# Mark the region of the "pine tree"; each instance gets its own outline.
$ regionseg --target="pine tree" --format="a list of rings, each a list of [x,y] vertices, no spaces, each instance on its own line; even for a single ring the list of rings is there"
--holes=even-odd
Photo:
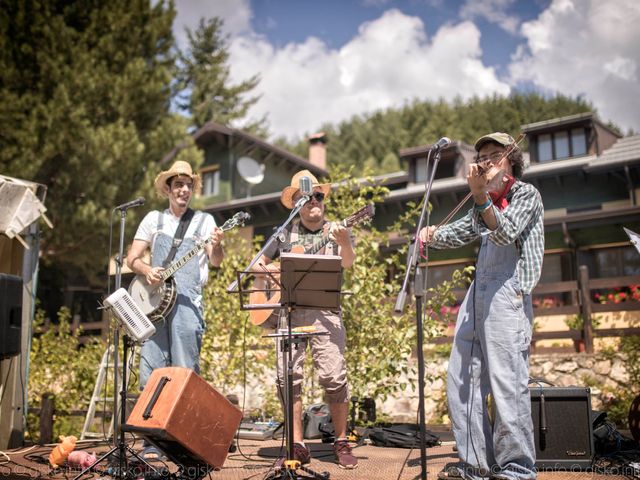
[[[52,230],[44,228],[41,250],[45,265],[54,263],[70,277],[75,276],[95,281],[97,274],[106,270],[108,227],[112,207],[137,195],[153,166],[170,148],[168,144],[184,135],[184,129],[169,111],[171,96],[170,84],[174,66],[172,24],[175,14],[171,4],[121,0],[70,2],[62,0],[2,0],[0,23],[0,171],[5,174],[41,183],[48,187],[46,202],[48,214],[56,227]]]
[[[201,19],[198,28],[193,32],[187,28],[187,34],[189,43],[188,50],[179,54],[179,69],[177,79],[177,87],[179,91],[177,98],[177,104],[182,111],[190,114],[194,127],[199,128],[209,121],[226,124],[246,117],[250,107],[257,102],[258,97],[244,98],[259,82],[258,74],[235,85],[231,84],[229,66],[228,37],[222,34],[223,21],[219,18],[215,17],[210,19]],[[242,126],[245,130],[265,133],[265,119],[260,119]]]

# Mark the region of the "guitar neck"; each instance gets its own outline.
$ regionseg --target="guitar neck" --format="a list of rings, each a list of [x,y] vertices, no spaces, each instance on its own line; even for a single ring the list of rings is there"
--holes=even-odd
[[[321,241],[316,244],[313,245],[310,249],[306,251],[306,253],[311,254],[315,254],[318,252],[328,244],[331,240],[329,236],[325,236],[327,237],[323,237]],[[346,227],[348,226],[346,220],[344,220],[339,223],[343,226]]]

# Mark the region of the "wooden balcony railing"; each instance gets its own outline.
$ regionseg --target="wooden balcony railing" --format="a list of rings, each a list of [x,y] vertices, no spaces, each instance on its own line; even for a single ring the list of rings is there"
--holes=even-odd
[[[591,279],[586,266],[580,266],[578,280],[539,284],[534,290],[534,318],[556,315],[580,315],[583,320],[582,330],[535,331],[532,341],[563,339],[584,340],[586,353],[593,353],[594,337],[617,337],[629,335],[640,335],[640,328],[631,327],[621,328],[594,328],[593,321],[595,314],[625,311],[640,311],[640,301],[633,300],[617,303],[610,302],[602,303],[593,301],[595,292],[600,290],[611,290],[632,285],[640,285],[640,276],[624,276],[607,278]],[[439,337],[431,340],[434,343],[446,343],[451,341],[451,337]],[[466,292],[462,290],[455,292],[458,302],[462,300]],[[550,305],[545,305],[544,298],[563,299],[556,301],[552,301]]]

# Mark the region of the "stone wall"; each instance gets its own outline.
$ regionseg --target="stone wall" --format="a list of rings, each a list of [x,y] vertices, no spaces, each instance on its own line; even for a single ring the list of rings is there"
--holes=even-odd
[[[591,388],[593,410],[602,409],[619,392],[627,388],[629,377],[625,369],[623,358],[617,354],[613,356],[600,354],[568,353],[566,354],[552,354],[532,355],[530,361],[530,377],[542,379],[560,387],[574,386]],[[425,387],[425,409],[427,423],[449,423],[445,402],[445,382],[448,359],[428,359],[426,367],[427,379]],[[377,402],[378,411],[393,422],[416,422],[418,404],[417,385],[417,377],[405,379],[411,386],[383,403]]]

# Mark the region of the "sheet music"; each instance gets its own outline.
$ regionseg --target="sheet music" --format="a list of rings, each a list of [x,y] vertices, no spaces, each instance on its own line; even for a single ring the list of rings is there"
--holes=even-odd
[[[630,239],[630,241],[634,246],[639,253],[640,253],[640,235],[624,227],[623,228],[625,232],[626,232]]]

